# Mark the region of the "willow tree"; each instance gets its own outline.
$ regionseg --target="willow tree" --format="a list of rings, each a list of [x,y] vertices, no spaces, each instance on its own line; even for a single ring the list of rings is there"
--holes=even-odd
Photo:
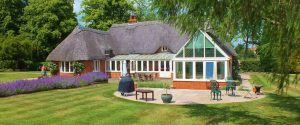
[[[214,0],[216,1],[208,0],[154,0],[153,4],[158,13],[162,17],[169,23],[173,24],[184,32],[192,34],[199,30],[207,30],[213,27],[213,31],[226,41],[230,41],[235,37],[241,34],[245,34],[253,41],[257,41],[268,44],[270,47],[264,47],[266,51],[274,54],[272,70],[273,74],[273,79],[278,85],[278,92],[284,92],[284,88],[288,88],[291,83],[298,83],[298,80],[289,81],[290,74],[295,68],[295,63],[299,62],[300,48],[300,1],[296,0]]]

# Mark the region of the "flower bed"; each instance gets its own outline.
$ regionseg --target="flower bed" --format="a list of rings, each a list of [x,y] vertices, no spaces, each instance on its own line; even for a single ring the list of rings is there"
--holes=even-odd
[[[72,88],[94,84],[96,82],[107,81],[108,77],[105,73],[93,72],[89,72],[91,73],[87,73],[80,76],[70,78],[66,78],[58,76],[55,76],[46,78],[29,80],[19,80],[12,82],[4,83],[0,84],[0,97],[2,97],[14,95],[24,93],[30,93],[34,92],[41,91],[56,89],[63,89]]]

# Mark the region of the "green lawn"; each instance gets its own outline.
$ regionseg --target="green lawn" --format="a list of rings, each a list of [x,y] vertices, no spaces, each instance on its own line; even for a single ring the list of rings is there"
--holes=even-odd
[[[0,83],[3,82],[5,82],[17,80],[31,78],[38,78],[36,77],[41,76],[41,73],[38,71],[32,71],[28,72],[0,72]]]
[[[131,124],[160,124],[164,125],[175,124],[180,124],[184,125],[189,124],[263,124],[267,125],[276,124],[292,124],[290,125],[300,124],[300,106],[299,96],[280,96],[269,93],[266,98],[251,102],[224,104],[200,105],[174,106],[172,105],[165,105],[149,104],[125,100],[112,96],[117,87],[116,81],[108,84],[100,84],[79,88],[63,90],[56,90],[13,96],[4,98],[0,98],[0,124],[71,124]]]

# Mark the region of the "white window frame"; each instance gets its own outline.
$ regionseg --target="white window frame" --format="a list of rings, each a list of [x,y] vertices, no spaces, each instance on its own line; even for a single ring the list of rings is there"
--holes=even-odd
[[[72,67],[73,71],[71,71],[71,67],[73,64],[73,62],[69,61],[62,61],[64,62],[60,62],[60,72],[67,73],[74,73],[74,66],[73,69]],[[70,64],[69,65],[69,71],[66,71],[66,63]],[[63,63],[64,65],[65,66],[62,65]]]
[[[93,60],[93,72],[101,72],[101,64],[100,60]]]

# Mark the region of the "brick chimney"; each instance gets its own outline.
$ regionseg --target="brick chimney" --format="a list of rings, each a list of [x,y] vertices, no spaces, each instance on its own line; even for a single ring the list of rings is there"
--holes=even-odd
[[[132,24],[133,23],[137,23],[137,20],[135,15],[131,15],[128,21],[128,23]]]

